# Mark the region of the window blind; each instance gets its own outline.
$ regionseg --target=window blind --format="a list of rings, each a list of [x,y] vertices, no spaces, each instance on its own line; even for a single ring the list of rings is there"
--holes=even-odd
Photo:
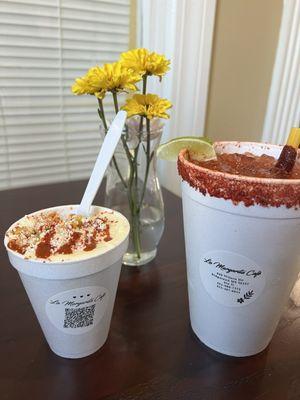
[[[0,5],[0,189],[87,178],[93,166],[100,145],[99,120],[96,109],[97,103],[94,96],[73,96],[70,89],[75,78],[83,75],[91,66],[117,60],[119,53],[128,49],[130,0],[1,0]],[[111,101],[108,97],[105,101],[107,116],[111,119],[113,109]]]

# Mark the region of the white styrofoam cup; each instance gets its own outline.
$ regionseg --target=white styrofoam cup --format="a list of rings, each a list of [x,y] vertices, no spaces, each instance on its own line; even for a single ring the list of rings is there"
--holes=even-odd
[[[202,194],[183,179],[182,184],[182,193],[187,269],[190,316],[192,328],[201,341],[211,348],[224,354],[235,356],[250,356],[265,349],[273,335],[298,273],[300,265],[298,238],[300,237],[300,207],[287,207],[283,205],[275,207],[256,204],[247,207],[241,202],[235,204],[229,199]],[[215,144],[217,152],[232,153],[241,153],[250,152],[257,155],[266,154],[278,157],[281,147],[256,143],[219,142]],[[250,186],[257,178],[240,177]],[[274,180],[264,179],[265,184],[274,184]],[[181,163],[189,162],[184,159],[183,151],[180,156]],[[295,181],[286,184],[300,185],[300,180]],[[200,169],[205,173],[205,168],[193,166]]]
[[[103,253],[90,257],[87,252],[87,258],[60,262],[56,262],[28,259],[8,248],[6,238],[5,243],[9,258],[12,265],[18,272],[50,348],[58,355],[67,358],[81,358],[93,353],[103,346],[108,336],[122,262],[122,258],[127,249],[128,244],[129,224],[126,218],[118,212],[114,211],[126,227],[125,231],[115,247]],[[54,210],[58,212],[66,212],[78,206],[59,206],[37,212]],[[103,210],[111,211],[102,207],[92,206],[92,212]]]

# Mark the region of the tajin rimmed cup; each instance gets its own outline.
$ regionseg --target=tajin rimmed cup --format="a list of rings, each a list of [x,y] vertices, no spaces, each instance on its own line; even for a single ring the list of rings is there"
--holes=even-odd
[[[93,353],[103,346],[108,336],[123,257],[127,249],[130,226],[126,218],[118,212],[102,207],[92,206],[91,210],[92,214],[103,211],[114,213],[122,224],[124,228],[113,246],[108,246],[104,252],[100,252],[87,253],[85,258],[66,260],[62,262],[36,259],[26,259],[21,255],[7,247],[8,238],[6,236],[4,242],[11,264],[18,272],[42,329],[48,343],[53,352],[60,356],[67,358],[81,358]],[[77,205],[67,205],[40,210],[29,215],[50,211],[55,211],[59,213],[68,213],[75,209]],[[10,228],[20,222],[16,221]]]
[[[254,178],[213,171],[193,164],[189,159],[187,151],[183,150],[178,157],[178,171],[182,178],[182,193],[187,269],[190,316],[193,330],[203,343],[215,350],[228,355],[237,356],[249,356],[262,351],[269,344],[298,273],[300,260],[297,239],[300,234],[300,180]],[[267,154],[278,158],[282,147],[268,144],[249,142],[218,142],[214,145],[217,153],[244,153],[249,152],[255,155]]]

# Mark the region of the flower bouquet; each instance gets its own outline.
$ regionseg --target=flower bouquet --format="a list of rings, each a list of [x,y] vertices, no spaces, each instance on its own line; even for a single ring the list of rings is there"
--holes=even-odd
[[[128,265],[143,265],[155,257],[156,249],[164,228],[164,213],[162,196],[156,172],[156,150],[161,137],[163,125],[160,120],[170,118],[166,111],[172,106],[168,100],[147,92],[147,82],[149,77],[154,76],[161,80],[169,69],[170,61],[163,55],[141,48],[126,52],[121,54],[119,61],[109,64],[93,67],[82,77],[77,79],[72,87],[72,92],[77,95],[89,94],[96,97],[98,104],[98,112],[101,122],[101,130],[103,135],[107,133],[109,122],[106,117],[105,105],[109,102],[108,95],[112,97],[114,110],[116,114],[120,108],[126,111],[128,118],[120,144],[112,160],[107,178],[105,203],[110,207],[122,212],[130,220],[131,228],[129,249],[124,258],[124,263]],[[121,105],[124,93],[128,95]],[[137,93],[139,82],[141,93]]]

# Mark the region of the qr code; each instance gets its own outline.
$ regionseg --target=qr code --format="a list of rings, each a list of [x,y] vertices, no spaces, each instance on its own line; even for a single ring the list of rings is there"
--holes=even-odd
[[[94,319],[95,305],[95,304],[90,306],[78,308],[79,309],[71,308],[66,308],[65,311],[64,328],[76,328],[87,327],[93,324]]]

